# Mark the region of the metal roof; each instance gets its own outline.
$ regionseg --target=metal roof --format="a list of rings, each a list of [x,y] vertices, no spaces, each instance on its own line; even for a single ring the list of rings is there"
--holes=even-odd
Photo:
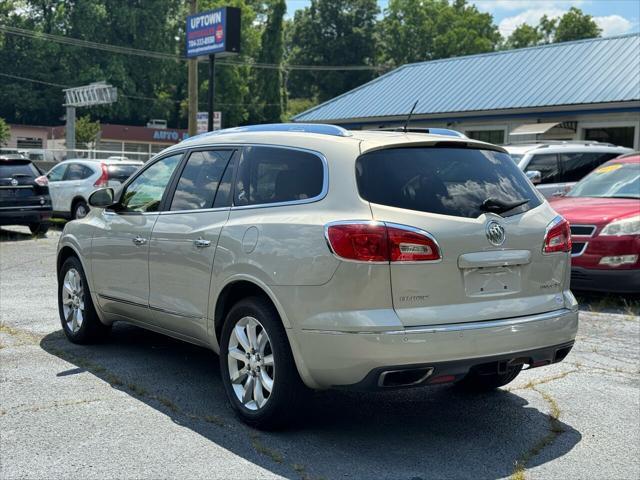
[[[640,33],[620,36],[585,40],[432,61],[405,65],[294,117],[294,121],[307,122],[320,122],[406,115],[418,99],[418,104],[414,115],[425,115],[460,112],[468,112],[634,101],[640,100]]]

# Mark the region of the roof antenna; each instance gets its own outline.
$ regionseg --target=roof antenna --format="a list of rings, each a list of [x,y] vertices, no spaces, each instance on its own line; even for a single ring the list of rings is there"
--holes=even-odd
[[[410,111],[404,125],[403,130],[404,133],[407,133],[407,129],[412,116],[415,109],[418,103],[418,101],[417,99]]]

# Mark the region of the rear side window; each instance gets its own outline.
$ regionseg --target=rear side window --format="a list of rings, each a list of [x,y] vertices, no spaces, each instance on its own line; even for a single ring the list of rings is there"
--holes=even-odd
[[[107,169],[109,180],[114,180],[123,183],[134,173],[140,168],[136,165],[108,165]]]
[[[515,215],[540,205],[541,201],[527,179],[508,154],[493,151],[458,148],[428,148],[399,148],[374,151],[363,155],[357,160],[356,167],[357,184],[361,196],[370,202],[399,208],[446,215],[474,218],[489,210],[504,216]]]
[[[283,148],[254,146],[245,148],[240,162],[234,194],[234,204],[239,206],[246,205],[254,205],[307,200],[315,198],[322,193],[324,178],[324,170],[322,160],[316,155],[309,152]]]
[[[49,172],[48,177],[49,181],[61,181],[63,178],[67,168],[67,164],[63,164],[65,165],[60,165],[55,167]]]
[[[69,164],[66,171],[64,178],[65,181],[83,180],[93,175],[94,171],[90,168],[84,165],[80,164]]]
[[[191,153],[178,181],[171,205],[170,210],[189,210],[211,208],[221,179],[233,151],[229,150],[221,150],[219,151],[198,151]]]
[[[555,154],[537,154],[532,157],[526,168],[526,171],[539,171],[541,174],[541,184],[554,183],[562,181],[558,160],[558,156]]]
[[[0,161],[0,178],[13,178],[17,176],[21,176],[36,177],[40,175],[33,164],[31,162],[19,161]]]
[[[618,153],[592,152],[583,152],[579,153],[566,153],[560,154],[560,161],[563,172],[562,181],[569,182],[577,182],[603,163],[618,156]]]

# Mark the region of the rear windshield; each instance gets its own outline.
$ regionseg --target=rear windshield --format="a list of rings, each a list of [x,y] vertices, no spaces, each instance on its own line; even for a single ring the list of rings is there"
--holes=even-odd
[[[540,198],[530,183],[508,154],[493,151],[462,148],[401,148],[380,150],[364,154],[357,160],[356,173],[360,196],[373,203],[406,209],[453,216],[475,218],[488,211],[505,216],[515,215],[536,207],[541,204]]]
[[[0,178],[13,178],[17,176],[22,176],[35,177],[40,175],[39,173],[31,162],[18,160],[16,161],[0,161]]]
[[[122,183],[126,180],[135,172],[140,168],[136,165],[109,165],[107,169],[110,180],[116,180]]]

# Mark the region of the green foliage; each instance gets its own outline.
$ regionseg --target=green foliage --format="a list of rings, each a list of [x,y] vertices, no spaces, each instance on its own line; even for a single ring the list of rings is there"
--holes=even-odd
[[[3,118],[0,118],[0,146],[1,146],[5,145],[8,141],[10,137],[10,130],[8,125]]]
[[[525,24],[519,25],[505,42],[505,48],[520,48],[542,44],[555,43],[599,37],[601,33],[601,30],[590,15],[585,14],[578,8],[572,7],[569,11],[559,18],[550,18],[545,15],[541,18],[538,25],[534,27]]]
[[[101,129],[99,121],[91,121],[89,115],[84,115],[76,120],[75,135],[77,144],[85,144],[94,143]]]
[[[282,121],[284,105],[283,75],[281,69],[255,69],[252,85],[253,108],[250,117],[250,123],[272,123]],[[282,65],[284,50],[284,26],[283,19],[286,12],[286,0],[271,0],[266,13],[267,19],[261,38],[260,52],[258,56],[258,63],[263,63],[277,65]]]
[[[408,63],[493,51],[500,41],[501,37],[491,15],[486,13],[480,13],[476,7],[463,0],[450,1],[446,0],[390,0],[383,19],[379,25],[379,34],[382,60],[396,66]]]
[[[376,0],[311,0],[311,6],[296,11],[289,35],[288,62],[293,64],[312,65],[374,65],[377,53],[375,35],[376,16],[379,12]],[[373,73],[369,71],[350,70],[346,71],[291,71],[288,80],[288,90],[292,97],[320,98],[321,102],[358,86],[373,78]]]
[[[544,37],[538,28],[523,23],[516,28],[505,42],[505,47],[508,49],[514,49],[534,46],[540,43]]]
[[[292,98],[288,99],[286,112],[285,116],[287,121],[291,121],[292,117],[317,105],[318,103],[312,99],[306,98]]]

